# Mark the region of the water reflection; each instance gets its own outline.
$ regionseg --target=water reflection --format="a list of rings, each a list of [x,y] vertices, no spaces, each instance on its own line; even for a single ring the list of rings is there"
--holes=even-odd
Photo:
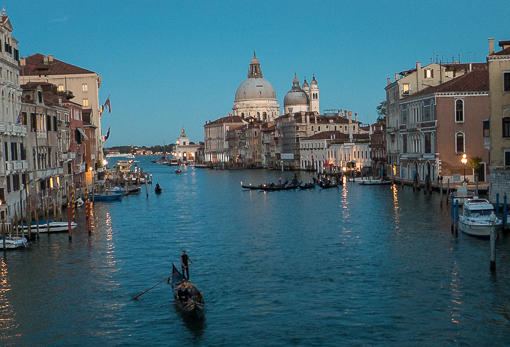
[[[7,332],[18,327],[18,326],[15,322],[15,314],[11,305],[7,297],[7,293],[12,289],[9,283],[9,279],[7,265],[4,258],[1,258],[0,261],[0,331],[4,331]],[[2,340],[2,337],[7,335],[3,332],[0,336],[0,340]]]

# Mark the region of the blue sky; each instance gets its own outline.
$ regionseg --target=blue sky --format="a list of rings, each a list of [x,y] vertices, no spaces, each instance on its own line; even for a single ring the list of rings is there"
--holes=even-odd
[[[424,66],[430,63],[434,55],[446,62],[454,57],[462,62],[484,62],[488,51],[488,37],[497,41],[510,40],[508,17],[510,1],[488,0],[483,2],[471,0],[429,1],[300,1],[218,1],[206,0],[188,1],[158,0],[146,1],[4,0],[0,5],[4,6],[14,28],[13,35],[19,42],[20,55],[24,57],[37,53],[46,55],[53,54],[56,59],[94,71],[103,77],[99,96],[102,104],[110,94],[112,114],[104,113],[102,119],[103,135],[111,125],[111,135],[104,147],[120,145],[151,145],[175,142],[183,125],[192,142],[202,141],[204,122],[226,116],[231,111],[237,86],[246,78],[250,61],[255,50],[265,78],[273,85],[282,111],[284,95],[291,89],[295,72],[301,82],[316,77],[320,91],[320,108],[350,110],[358,113],[358,119],[364,123],[376,121],[376,106],[385,99],[384,89],[388,76],[394,80],[394,74],[414,67],[419,60]]]

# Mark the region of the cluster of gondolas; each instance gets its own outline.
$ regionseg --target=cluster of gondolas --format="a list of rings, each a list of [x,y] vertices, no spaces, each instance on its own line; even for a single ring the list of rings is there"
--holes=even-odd
[[[302,181],[298,181],[296,174],[291,182],[286,181],[282,183],[280,179],[278,184],[272,183],[264,183],[256,185],[249,184],[245,186],[242,181],[240,186],[244,189],[269,191],[286,190],[296,189],[299,188],[300,190],[313,189],[318,186],[324,189],[333,188],[337,187],[342,185],[342,181],[338,180],[332,180],[324,176],[320,177],[318,180],[314,177],[307,183],[303,183]]]

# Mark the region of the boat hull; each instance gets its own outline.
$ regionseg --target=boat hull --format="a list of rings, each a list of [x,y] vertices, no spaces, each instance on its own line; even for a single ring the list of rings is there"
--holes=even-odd
[[[22,237],[16,237],[14,236],[10,237],[8,236],[5,241],[5,249],[13,249],[25,247],[28,247],[28,243],[26,238]],[[4,249],[4,243],[3,236],[0,236],[0,249]]]
[[[66,232],[68,231],[68,222],[50,222],[49,224],[50,228],[49,233]],[[48,224],[44,222],[40,222],[39,225],[39,233],[48,233]],[[32,222],[31,227],[31,232],[33,233],[37,232],[37,224]],[[71,222],[71,229],[75,229],[77,225],[75,222]],[[28,227],[27,225],[23,225],[23,230],[28,231]]]
[[[113,194],[109,195],[95,195],[91,198],[95,201],[93,202],[100,201],[98,202],[109,201],[113,201],[120,200],[123,196],[125,194]]]
[[[466,234],[473,236],[482,238],[486,238],[490,237],[490,233],[492,227],[489,221],[484,222],[482,221],[471,221],[467,220],[461,216],[459,219],[459,229]],[[497,221],[494,226],[496,234],[502,231],[502,225],[501,221]]]

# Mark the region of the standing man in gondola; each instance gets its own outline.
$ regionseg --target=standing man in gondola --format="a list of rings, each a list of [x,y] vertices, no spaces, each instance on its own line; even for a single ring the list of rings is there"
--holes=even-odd
[[[193,263],[187,254],[185,250],[183,250],[180,259],[180,261],[182,269],[182,274],[185,279],[189,280],[189,266],[188,262],[192,264],[194,264]]]

